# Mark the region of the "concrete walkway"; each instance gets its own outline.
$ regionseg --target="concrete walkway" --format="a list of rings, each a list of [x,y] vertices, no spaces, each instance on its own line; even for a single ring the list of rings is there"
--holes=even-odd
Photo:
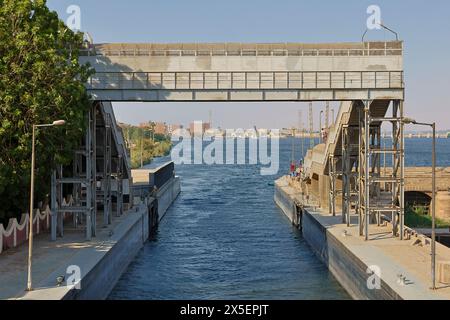
[[[87,274],[95,265],[114,245],[120,237],[122,233],[128,230],[142,214],[132,210],[119,217],[114,217],[113,222],[110,226],[103,228],[99,227],[95,238],[91,241],[84,241],[84,230],[81,228],[77,230],[66,228],[64,238],[58,238],[56,242],[51,242],[49,234],[43,234],[34,238],[33,253],[33,285],[34,291],[26,293],[28,248],[28,244],[3,252],[0,257],[0,299],[62,299],[70,290],[64,285],[58,288],[56,277],[61,276],[69,277],[66,273],[68,266],[79,265],[83,274]],[[101,227],[101,221],[99,220],[97,225]],[[98,214],[100,219],[102,215]]]
[[[431,290],[431,244],[420,245],[414,244],[419,238],[413,237],[409,240],[402,241],[392,235],[392,225],[383,226],[371,225],[369,229],[370,240],[366,241],[359,234],[357,222],[357,216],[352,216],[352,225],[348,227],[342,223],[341,212],[334,217],[318,208],[307,207],[307,211],[332,235],[363,262],[367,266],[374,265],[380,267],[382,279],[404,299],[418,300],[427,299],[450,299],[450,286],[437,283],[438,290]],[[287,178],[281,178],[275,183],[298,202],[303,202],[299,190],[292,185]],[[436,266],[438,261],[450,261],[450,248],[436,242]],[[406,277],[405,285],[398,284],[398,278],[400,274]]]

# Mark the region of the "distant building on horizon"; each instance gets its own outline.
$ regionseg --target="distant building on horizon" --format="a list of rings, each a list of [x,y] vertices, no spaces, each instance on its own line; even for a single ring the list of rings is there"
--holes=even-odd
[[[156,134],[167,135],[168,133],[168,127],[166,123],[158,122],[155,123],[154,132]]]
[[[202,123],[202,132],[201,132],[202,134],[206,132],[207,130],[211,129],[211,127],[210,123],[206,122],[202,122],[201,125]],[[192,136],[194,133],[194,127],[195,123],[193,122],[191,122],[189,127],[189,131]]]
[[[167,131],[169,135],[172,135],[175,131],[183,128],[183,125],[179,124],[169,124],[167,127]]]
[[[171,135],[175,130],[183,128],[183,126],[179,124],[168,124],[165,122],[154,122],[154,133],[156,134],[167,135]],[[144,129],[150,130],[151,128],[151,121],[147,121],[149,122],[144,122],[139,124],[138,127]]]

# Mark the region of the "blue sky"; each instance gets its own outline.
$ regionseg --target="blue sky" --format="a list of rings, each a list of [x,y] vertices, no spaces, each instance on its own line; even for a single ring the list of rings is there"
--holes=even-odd
[[[80,6],[82,31],[88,31],[93,37],[95,42],[324,42],[359,41],[366,27],[367,7],[372,4],[380,5],[383,23],[397,31],[405,44],[406,115],[425,121],[437,121],[439,129],[450,128],[450,0],[421,1],[417,0],[374,1],[356,0],[312,0],[306,1],[296,0],[259,1],[229,0],[224,1],[208,0],[130,0],[126,1],[112,0],[48,0],[49,7],[57,11],[63,20],[67,19],[66,7],[73,4]],[[297,110],[302,109],[305,118],[307,113],[306,105],[294,103],[239,104],[235,103],[215,104],[161,103],[141,104],[116,104],[117,118],[121,121],[136,123],[150,119],[175,123],[188,123],[193,120],[208,120],[208,110],[212,110],[214,122],[223,127],[250,127],[254,126],[272,128],[292,126],[297,123]],[[367,40],[392,40],[393,36],[385,31],[370,31]],[[323,104],[315,104],[316,124]]]

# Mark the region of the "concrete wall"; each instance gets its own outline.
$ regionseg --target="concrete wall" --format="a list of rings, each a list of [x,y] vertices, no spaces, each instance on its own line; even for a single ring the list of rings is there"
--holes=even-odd
[[[157,202],[158,208],[158,212],[159,220],[163,218],[167,210],[173,202],[178,196],[181,190],[180,179],[179,177],[174,177],[164,184],[158,191],[156,195]]]
[[[450,219],[450,192],[446,191],[440,191],[436,193],[436,217],[445,220],[449,221]]]
[[[341,285],[353,299],[386,300],[401,299],[396,292],[389,287],[385,282],[381,281],[381,290],[369,290],[366,285],[368,277],[366,271],[368,266],[361,261],[358,257],[345,248],[340,241],[328,232],[326,228],[319,223],[308,211],[304,211],[302,221],[302,230],[303,236],[307,242],[319,258],[328,268]]]
[[[281,188],[277,188],[276,186],[275,191],[274,202],[278,205],[288,218],[294,225],[298,226],[298,224],[296,224],[297,220],[296,215],[296,206],[289,195]]]
[[[83,276],[81,283],[81,290],[70,290],[62,299],[76,299],[80,300],[93,299],[105,299],[109,294],[127,267],[142,247],[149,235],[149,217],[147,208],[144,206],[140,206],[138,216],[129,223],[119,226],[118,231],[116,228],[114,237],[116,241],[104,255],[100,257],[91,257],[89,262],[94,266]],[[97,261],[92,261],[96,258]]]
[[[150,231],[149,219],[155,221],[149,214],[148,208],[144,206],[140,207],[141,212],[138,218],[130,224],[121,228],[117,241],[111,248],[82,279],[82,290],[71,290],[63,299],[105,299],[109,294],[129,264],[134,258],[148,238]],[[180,193],[180,181],[179,177],[174,177],[163,186],[158,192],[156,197],[158,210],[159,219],[162,219],[167,210]]]
[[[301,229],[304,238],[318,257],[328,268],[341,285],[349,294],[353,299],[376,299],[380,300],[393,299],[401,299],[397,293],[383,281],[381,283],[381,290],[368,290],[366,283],[368,276],[366,272],[368,266],[361,261],[358,257],[351,252],[318,221],[305,209],[302,214],[301,222],[302,224]],[[287,217],[293,222],[296,216],[295,211],[295,205],[290,195],[281,188],[276,186],[274,199],[276,203]]]
[[[154,56],[102,56],[80,57],[80,63],[90,63],[93,68],[100,72],[127,72],[131,71],[144,72],[158,72],[162,71],[179,72],[206,72],[210,71],[214,72],[237,71],[263,72],[276,71],[344,71],[399,71],[403,70],[403,56],[399,55],[396,56],[302,56],[214,56],[199,56],[195,57],[187,56],[166,56],[162,57]]]

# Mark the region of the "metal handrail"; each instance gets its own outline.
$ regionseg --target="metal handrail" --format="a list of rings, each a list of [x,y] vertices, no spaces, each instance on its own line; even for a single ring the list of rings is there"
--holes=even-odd
[[[310,90],[317,89],[404,89],[403,71],[270,71],[266,72],[258,71],[247,72],[215,71],[201,72],[197,71],[191,72],[98,72],[88,79],[88,89],[97,89],[101,90],[114,89],[137,89],[156,90],[160,89],[179,90],[187,89],[206,90],[233,89],[252,90],[275,89],[306,89]]]
[[[347,56],[403,56],[403,48],[388,48],[385,44],[385,48],[342,48],[336,49],[332,48],[328,49],[244,49],[231,50],[227,49],[212,49],[208,50],[204,49],[195,50],[151,49],[118,49],[114,50],[106,49],[97,49],[93,48],[80,50],[80,54],[84,56],[303,56],[334,56],[338,57]]]

